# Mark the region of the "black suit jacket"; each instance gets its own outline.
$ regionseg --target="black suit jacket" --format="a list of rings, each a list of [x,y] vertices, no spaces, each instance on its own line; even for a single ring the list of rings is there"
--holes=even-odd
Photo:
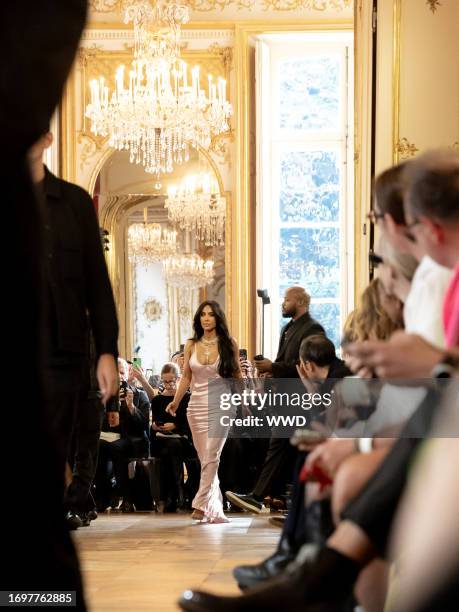
[[[309,313],[306,313],[294,321],[292,321],[283,328],[281,335],[278,352],[276,359],[272,365],[272,373],[274,378],[298,378],[298,373],[296,369],[296,364],[298,363],[300,346],[303,339],[309,336],[319,334],[325,334],[324,328],[315,320],[311,317]]]
[[[143,438],[148,442],[148,434],[150,414],[150,402],[145,391],[136,387],[130,386],[133,394],[134,411],[132,415],[127,407],[125,400],[118,403],[120,415],[120,423],[118,427],[110,427],[108,423],[107,417],[105,417],[102,427],[102,431],[107,431],[121,434],[122,438],[132,437],[135,438]]]
[[[87,345],[88,321],[87,313],[94,338],[97,358],[102,353],[117,355],[118,324],[112,290],[102,248],[98,223],[92,200],[88,193],[78,186],[59,179],[46,169],[44,184],[46,199],[45,249],[46,273],[48,289],[48,302],[46,316],[48,331],[48,362],[50,366],[84,357]]]

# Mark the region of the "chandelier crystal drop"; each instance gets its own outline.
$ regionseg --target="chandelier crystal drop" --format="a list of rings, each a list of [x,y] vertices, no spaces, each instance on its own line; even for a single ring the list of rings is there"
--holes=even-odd
[[[163,261],[163,270],[165,279],[168,285],[184,290],[189,290],[198,289],[205,286],[214,280],[214,261],[210,259],[205,260],[197,254],[184,254],[172,256]]]
[[[90,82],[91,100],[86,109],[86,115],[91,121],[91,130],[95,135],[108,136],[110,146],[118,150],[128,150],[130,154],[130,163],[142,163],[146,171],[157,176],[173,171],[174,165],[189,161],[189,146],[209,148],[213,137],[229,129],[228,121],[233,109],[226,99],[226,81],[220,77],[215,84],[213,77],[209,74],[206,90],[200,87],[200,66],[190,68],[180,58],[180,26],[188,21],[188,7],[160,0],[153,6],[146,0],[137,0],[126,7],[125,22],[132,21],[134,26],[134,57],[131,68],[127,74],[124,66],[119,66],[116,72],[114,92],[110,92],[103,76]]]
[[[206,246],[224,246],[224,241],[226,210],[226,198],[220,195],[217,183],[211,179],[209,174],[188,176],[179,186],[169,186],[168,195],[165,202],[165,206],[168,210],[168,219],[181,229],[193,232],[198,240],[204,242]]]
[[[147,218],[147,209],[144,209],[144,222],[131,224],[128,229],[128,248],[129,258],[131,262],[146,266],[175,254],[177,249],[177,232],[162,228],[160,224],[156,223],[148,223]]]

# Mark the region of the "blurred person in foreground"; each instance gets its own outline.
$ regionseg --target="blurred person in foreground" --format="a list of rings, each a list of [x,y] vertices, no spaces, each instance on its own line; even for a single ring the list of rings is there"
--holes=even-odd
[[[0,582],[1,589],[29,591],[44,590],[76,590],[78,610],[84,609],[83,593],[77,558],[63,517],[62,498],[64,474],[58,455],[57,441],[50,429],[50,416],[44,398],[42,347],[43,335],[43,306],[45,290],[43,270],[43,222],[39,202],[43,197],[34,190],[27,159],[27,151],[47,129],[71,67],[85,22],[87,5],[86,0],[25,0],[19,3],[2,4],[0,11],[0,43],[3,60],[0,70],[0,125],[2,136],[8,144],[3,150],[0,166],[3,204],[12,216],[10,230],[14,245],[10,254],[15,264],[6,268],[4,282],[14,292],[13,318],[4,330],[3,340],[8,347],[11,363],[22,364],[27,346],[27,361],[28,401],[21,405],[21,443],[28,453],[17,453],[17,438],[6,436],[1,448],[0,462],[5,489],[15,504],[13,513],[10,504],[2,504],[1,521],[6,527],[2,542],[4,549],[8,551],[8,561],[3,567]],[[19,410],[14,407],[4,413],[3,426],[7,432],[16,431]],[[41,476],[28,478],[26,487],[18,474],[30,474],[32,456],[34,471]],[[47,500],[34,505],[33,520],[30,511],[30,500]],[[16,470],[11,469],[12,456]]]
[[[396,510],[405,487],[408,467],[419,442],[414,434],[429,432],[433,406],[438,403],[438,393],[434,391],[427,401],[423,401],[407,424],[400,439],[396,442],[374,475],[341,515],[342,520],[323,548],[310,560],[306,560],[291,568],[290,572],[255,588],[242,597],[221,597],[198,591],[186,591],[179,603],[183,610],[198,612],[217,609],[223,612],[243,612],[255,609],[273,611],[288,608],[295,611],[321,610],[340,611],[345,609],[358,576],[374,559],[385,555]],[[456,313],[452,307],[459,302],[459,156],[453,152],[420,156],[410,164],[410,173],[406,178],[405,197],[407,215],[412,215],[407,232],[418,226],[416,232],[425,231],[426,250],[438,262],[456,269],[444,302],[444,329],[448,344],[447,352],[437,349],[417,335],[405,335],[409,340],[397,348],[400,354],[384,353],[384,368],[392,368],[391,355],[398,364],[411,360],[411,353],[402,350],[413,343],[420,350],[424,348],[421,356],[415,355],[408,365],[395,372],[400,377],[407,375],[426,377],[436,374],[435,368],[445,367],[459,355],[459,328]],[[362,367],[379,368],[382,362],[375,358],[376,349],[367,353],[354,351],[360,357]],[[391,346],[392,340],[387,343],[367,343],[371,345]]]

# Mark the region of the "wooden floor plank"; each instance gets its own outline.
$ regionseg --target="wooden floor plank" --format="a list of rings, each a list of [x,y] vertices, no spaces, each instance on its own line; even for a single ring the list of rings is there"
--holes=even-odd
[[[176,601],[184,589],[191,587],[201,587],[215,592],[233,594],[239,591],[230,571],[236,564],[255,563],[272,553],[278,541],[280,530],[270,525],[266,517],[255,517],[237,514],[232,516],[229,524],[208,525],[192,523],[188,515],[181,514],[169,515],[150,513],[137,513],[126,515],[102,515],[87,528],[82,528],[73,533],[79,550],[85,584],[87,603],[91,612],[110,610],[169,612],[177,610]]]

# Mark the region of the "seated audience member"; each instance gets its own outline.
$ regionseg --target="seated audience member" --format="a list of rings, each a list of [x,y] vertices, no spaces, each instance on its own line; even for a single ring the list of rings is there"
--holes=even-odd
[[[167,413],[166,409],[175,393],[179,376],[179,367],[173,363],[166,363],[161,370],[161,380],[164,390],[153,399],[151,405],[152,412],[151,439],[151,455],[161,459],[161,489],[165,502],[164,512],[176,512],[179,502],[183,502],[183,463],[185,462],[187,466],[189,489],[194,480],[196,490],[199,480],[199,468],[195,461],[189,461],[196,458],[196,453],[191,441],[191,433],[189,429],[186,412],[190,394],[185,394],[174,417]],[[188,495],[191,500],[196,491],[191,490]]]
[[[142,368],[142,367],[136,364],[129,364],[129,373],[128,382],[131,387],[139,387],[144,390],[148,397],[150,401],[154,398],[158,390],[153,386],[150,383],[146,377],[145,373]]]
[[[399,299],[394,300],[394,296],[390,296],[379,278],[375,278],[370,283],[361,296],[359,305],[349,316],[343,328],[343,344],[350,342],[362,342],[368,340],[384,340],[389,339],[392,334],[400,328],[403,315],[403,306]],[[392,298],[394,308],[397,312],[394,311],[394,317],[389,316],[385,307],[387,298]]]
[[[296,465],[291,507],[277,548],[275,553],[257,565],[239,566],[234,569],[234,575],[239,585],[243,589],[249,587],[282,573],[289,563],[293,561],[302,545],[314,538],[320,538],[321,534],[307,533],[307,511],[304,504],[305,497],[304,484],[299,482],[298,475],[305,458],[305,452],[298,454]],[[300,364],[298,371],[304,385],[308,388],[313,384],[317,392],[326,393],[331,391],[337,380],[350,375],[350,371],[342,360],[337,357],[333,343],[322,334],[306,337],[300,345]]]
[[[299,563],[291,573],[258,588],[240,597],[219,597],[200,592],[187,591],[180,602],[182,609],[197,612],[218,609],[225,612],[241,612],[256,609],[275,610],[283,608],[306,611],[315,609],[340,610],[350,597],[357,579],[375,558],[385,556],[395,514],[405,487],[409,467],[419,447],[421,431],[425,436],[429,431],[434,407],[439,404],[438,389],[429,389],[429,396],[415,412],[402,433],[375,473],[341,515],[341,522],[314,559]],[[456,269],[444,300],[443,320],[448,349],[444,351],[437,349],[417,335],[396,333],[388,343],[374,342],[352,345],[346,349],[361,360],[361,366],[370,368],[380,376],[389,375],[395,377],[430,377],[441,367],[445,368],[459,356],[459,319],[457,307],[459,300],[459,155],[449,152],[438,155],[425,155],[413,160],[407,173],[405,203],[413,239],[424,245],[425,250],[436,262]]]
[[[149,442],[148,433],[150,410],[150,403],[145,391],[128,385],[129,367],[124,359],[118,358],[118,365],[120,381],[119,408],[119,425],[113,426],[108,418],[104,420],[99,445],[99,454],[96,478],[96,489],[98,508],[101,512],[109,506],[113,495],[122,497],[121,511],[128,512],[135,510],[129,498],[129,481],[128,466],[131,458],[149,456]],[[116,483],[116,489],[112,493],[110,485],[109,469],[112,465]]]

